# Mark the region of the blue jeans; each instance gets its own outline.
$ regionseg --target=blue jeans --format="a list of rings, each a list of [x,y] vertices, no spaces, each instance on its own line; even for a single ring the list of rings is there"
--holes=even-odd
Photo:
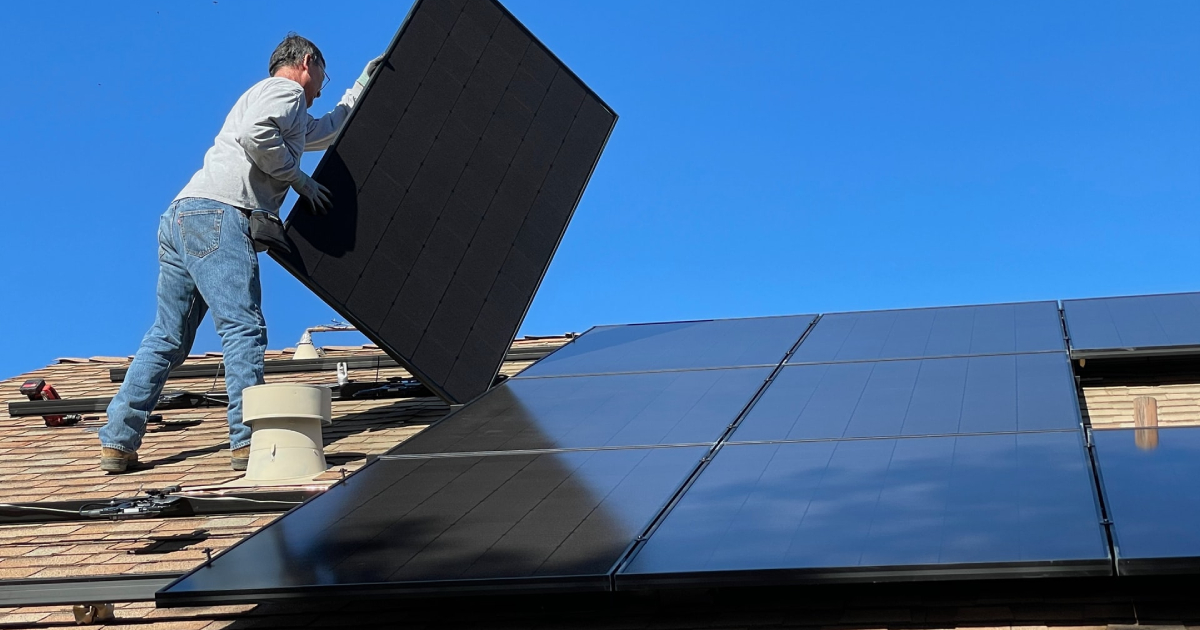
[[[226,389],[229,395],[228,418],[232,450],[249,445],[251,430],[242,421],[242,389],[263,383],[264,357],[267,341],[265,321],[261,309],[261,291],[258,260],[249,233],[249,219],[241,210],[220,202],[199,198],[186,198],[175,201],[160,218],[158,239],[160,268],[157,289],[157,315],[154,323],[143,339],[119,391],[107,408],[107,424],[98,432],[102,446],[135,453],[141,443],[149,417],[165,385],[169,371],[182,363],[190,352],[197,329],[207,310],[211,308],[223,348]]]

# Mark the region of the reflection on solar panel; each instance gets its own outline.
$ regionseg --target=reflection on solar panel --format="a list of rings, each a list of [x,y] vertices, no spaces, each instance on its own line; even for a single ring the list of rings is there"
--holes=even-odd
[[[617,588],[690,584],[734,584],[752,582],[871,580],[939,576],[1108,575],[1108,551],[1080,433],[1054,433],[728,445],[721,450],[628,565],[617,574]]]
[[[794,316],[596,327],[523,372],[520,376],[564,375],[765,365],[776,366],[796,343],[815,317],[811,314]]]
[[[313,176],[332,190],[334,210],[317,218],[304,211],[304,199],[288,217],[287,231],[296,253],[279,262],[441,397],[453,402],[466,402],[486,390],[492,383],[616,121],[614,113],[494,0],[418,0],[338,141],[326,154]]]
[[[330,490],[159,593],[158,600],[166,605],[263,600],[319,591],[321,595],[560,590],[608,590],[611,570],[708,449],[689,447],[387,460],[382,459]]]
[[[1200,293],[1138,296],[1063,301],[1064,318],[1070,339],[1072,356],[1078,358],[1129,356],[1140,354],[1200,354]]]
[[[830,314],[823,316],[788,363],[799,363],[873,360],[1053,351],[1065,349],[1056,302],[1032,302],[1027,303]]]
[[[582,448],[715,442],[764,383],[772,368],[745,368],[559,378],[511,379],[477,401],[392,450],[398,454],[501,451],[556,448]]]
[[[1125,575],[1181,572],[1196,573],[1200,568],[1200,494],[1195,490],[1200,475],[1200,427],[1174,427],[1158,429],[1096,430],[1093,434],[1100,474],[1113,527],[1118,572]]]
[[[1070,367],[1064,353],[1051,353],[872,362],[856,362],[787,366],[781,371],[730,439],[749,441],[950,434],[988,432],[1078,429],[1080,422]]]

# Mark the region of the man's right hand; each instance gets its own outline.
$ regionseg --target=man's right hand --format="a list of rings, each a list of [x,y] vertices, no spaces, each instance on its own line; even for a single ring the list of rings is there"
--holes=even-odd
[[[310,208],[313,215],[326,215],[331,205],[329,189],[314,180],[306,174],[301,172],[300,178],[291,184],[292,189],[310,201]]]

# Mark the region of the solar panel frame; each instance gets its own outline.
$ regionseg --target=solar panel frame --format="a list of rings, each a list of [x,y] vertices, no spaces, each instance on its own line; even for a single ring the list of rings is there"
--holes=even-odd
[[[1077,359],[1104,359],[1113,358],[1200,355],[1200,292],[1161,294],[1063,300],[1063,319],[1070,343],[1071,357]]]
[[[541,283],[618,120],[615,112],[496,0],[416,0],[387,49],[385,66],[371,78],[356,107],[312,176],[336,191],[338,187],[374,194],[380,199],[404,198],[397,204],[454,205],[457,213],[468,212],[472,203],[437,191],[414,180],[396,181],[422,169],[421,160],[454,160],[456,155],[475,154],[507,143],[515,148],[508,159],[525,160],[532,169],[521,189],[527,192],[542,169],[549,169],[518,230],[483,229],[477,247],[463,245],[462,261],[420,255],[422,240],[379,255],[371,254],[357,283],[363,292],[336,280],[339,273],[353,273],[354,265],[323,254],[298,235],[300,227],[318,221],[303,212],[308,202],[300,198],[285,223],[296,251],[290,256],[272,255],[282,266],[442,398],[454,404],[469,401],[490,387]],[[533,143],[509,136],[500,141],[490,125],[479,131],[486,121],[460,116],[458,127],[441,127],[441,122],[456,116],[454,108],[412,100],[414,123],[347,134],[360,121],[368,125],[398,118],[404,104],[369,98],[382,76],[406,71],[426,89],[410,88],[415,97],[430,93],[429,82],[463,80],[468,76],[489,80],[489,72],[467,75],[469,56],[464,50],[483,46],[512,47],[521,36],[528,42],[514,77],[503,89],[502,102],[492,118],[524,112],[521,102],[525,88],[540,80],[547,83],[547,98],[552,98],[557,85],[575,85],[580,91],[580,108],[564,137],[567,145],[593,137],[598,141],[589,164],[577,158],[591,154],[592,143],[581,153],[561,150],[550,164]],[[407,243],[421,233],[446,244],[463,240],[451,226],[405,225],[402,233],[389,232],[384,225],[371,225],[332,228],[358,230],[375,239],[402,238]],[[483,297],[467,288],[469,269],[495,269],[494,264],[476,255],[499,256],[500,268]],[[420,45],[407,43],[434,27],[447,31],[444,60],[440,52],[436,63]],[[497,182],[497,198],[517,191],[519,187],[496,181],[497,174],[474,171],[470,180]],[[459,147],[424,156],[414,148],[427,145],[440,127],[445,132],[438,142]],[[397,284],[397,293],[389,304],[403,303],[405,308],[383,307],[383,300],[360,297]],[[507,39],[500,29],[481,44],[479,23],[489,20],[509,29]],[[540,224],[557,213],[563,228],[548,234]],[[515,182],[523,175],[510,165],[499,174]],[[386,170],[367,164],[369,154],[390,162]],[[484,135],[472,151],[465,149],[476,131]],[[532,126],[525,134],[537,133],[540,118],[528,113]],[[473,8],[475,21],[456,14],[462,7]],[[564,124],[547,108],[546,124]],[[402,44],[405,63],[391,64]],[[393,132],[421,136],[390,141]],[[424,64],[439,71],[417,78]],[[503,219],[499,210],[492,227],[519,217]],[[405,144],[391,156],[386,153],[387,146]],[[353,172],[369,173],[361,182],[353,180]],[[546,258],[544,264],[525,255],[524,251]],[[564,188],[565,177],[582,183]],[[493,200],[489,208],[511,207]],[[347,141],[359,149],[342,151]],[[419,314],[409,310],[425,305]],[[468,184],[461,194],[471,195]],[[453,214],[441,209],[442,218]]]

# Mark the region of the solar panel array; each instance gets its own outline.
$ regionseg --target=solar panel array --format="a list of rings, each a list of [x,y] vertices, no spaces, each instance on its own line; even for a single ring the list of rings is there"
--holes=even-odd
[[[615,113],[494,0],[418,0],[336,143],[328,150],[313,176],[332,191],[333,210],[326,216],[311,216],[302,198],[288,218],[287,231],[295,250],[292,256],[276,256],[282,265],[440,396],[451,402],[466,402],[490,387],[538,287],[616,121]]]
[[[1053,302],[1036,303],[596,327],[388,453],[356,474],[159,593],[162,605],[255,601],[299,596],[617,590],[671,587],[964,578],[1135,575],[1200,572],[1200,539],[1191,523],[1200,506],[1194,480],[1200,472],[1200,428],[1084,430],[1059,311]],[[1182,320],[1189,303],[1133,297],[1131,303],[1178,310],[1155,321]],[[1067,326],[1082,310],[1066,310]],[[1165,342],[1190,344],[1185,335]]]
[[[875,325],[842,334],[842,317],[803,316],[597,327],[388,453],[359,473],[159,593],[163,605],[263,600],[303,593],[399,594],[651,588],[664,586],[995,576],[1109,575],[1111,560],[1058,320],[1037,304],[862,314],[858,322],[891,318],[890,333]],[[897,321],[928,322],[905,330]]]

